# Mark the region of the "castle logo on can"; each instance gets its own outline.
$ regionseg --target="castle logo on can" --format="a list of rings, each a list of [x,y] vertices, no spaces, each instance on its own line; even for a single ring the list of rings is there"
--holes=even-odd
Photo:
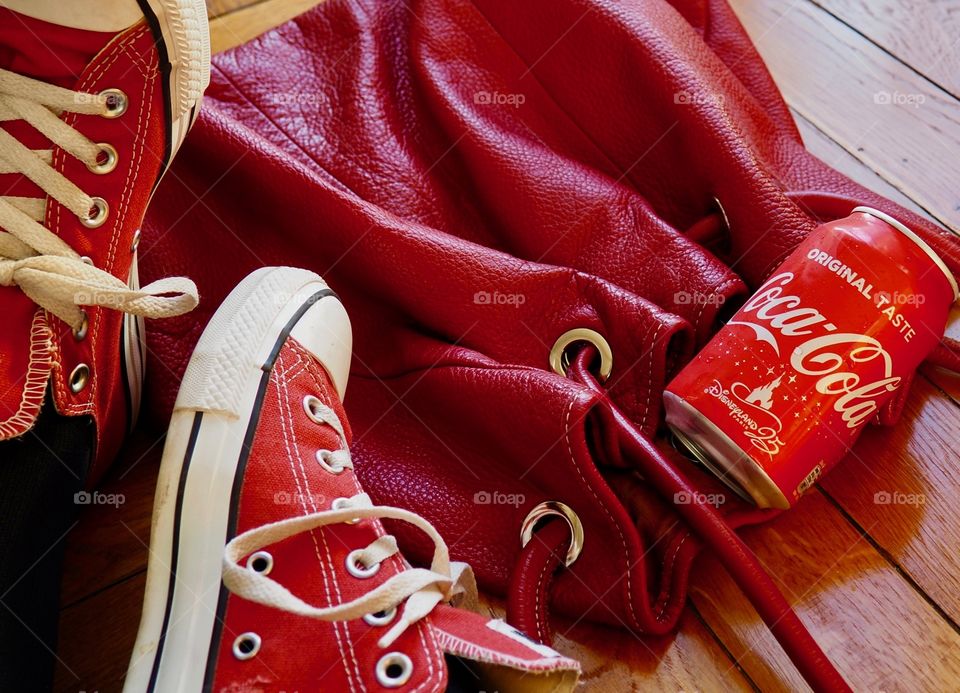
[[[753,388],[740,381],[734,382],[730,388],[725,388],[718,379],[704,389],[704,393],[717,399],[727,408],[729,417],[744,429],[744,433],[754,447],[772,458],[780,452],[783,442],[779,437],[783,427],[780,417],[772,411],[774,393],[784,377],[779,375],[773,380]]]

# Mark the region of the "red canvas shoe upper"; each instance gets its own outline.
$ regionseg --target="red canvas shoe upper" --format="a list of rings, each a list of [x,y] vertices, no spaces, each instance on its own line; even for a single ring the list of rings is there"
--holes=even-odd
[[[291,336],[282,347],[273,368],[240,489],[234,538],[226,546],[223,579],[228,591],[221,597],[206,683],[212,690],[293,690],[352,691],[373,690],[436,691],[445,689],[448,675],[445,654],[461,658],[476,677],[476,690],[568,690],[576,684],[578,664],[545,647],[532,642],[504,623],[442,604],[454,598],[470,602],[476,589],[468,566],[450,561],[444,541],[424,519],[402,509],[373,506],[354,474],[348,449],[350,434],[343,409],[329,376],[310,353]],[[410,522],[435,543],[430,568],[411,568],[380,520]]]
[[[90,480],[95,481],[116,451],[135,413],[137,402],[126,386],[137,390],[140,373],[137,322],[124,315],[161,317],[183,313],[197,304],[196,288],[187,280],[167,280],[136,290],[135,258],[139,227],[151,193],[171,153],[169,106],[157,40],[143,17],[122,31],[92,31],[67,27],[0,8],[0,310],[4,319],[0,365],[0,440],[22,435],[32,427],[49,384],[61,415],[92,415],[96,424],[96,458]]]

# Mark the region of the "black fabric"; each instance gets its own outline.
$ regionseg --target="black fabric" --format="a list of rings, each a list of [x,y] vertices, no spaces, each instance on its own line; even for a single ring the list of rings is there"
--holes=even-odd
[[[60,583],[66,538],[80,506],[75,502],[75,495],[81,491],[89,468],[94,442],[93,423],[89,417],[61,417],[54,411],[49,395],[33,430],[19,438],[0,442],[0,691],[46,691],[52,688],[57,638]]]
[[[448,682],[444,693],[476,693],[483,690],[480,685],[481,678],[479,674],[473,671],[471,667],[471,663],[456,656],[446,654],[444,655],[448,673]]]

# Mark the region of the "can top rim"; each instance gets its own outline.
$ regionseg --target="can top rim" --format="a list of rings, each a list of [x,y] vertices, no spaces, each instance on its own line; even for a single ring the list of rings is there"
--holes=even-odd
[[[868,206],[857,206],[852,211],[865,213],[880,219],[891,225],[910,239],[923,250],[944,274],[952,288],[954,301],[960,300],[960,288],[955,277],[939,255],[918,235],[901,222],[884,212]]]

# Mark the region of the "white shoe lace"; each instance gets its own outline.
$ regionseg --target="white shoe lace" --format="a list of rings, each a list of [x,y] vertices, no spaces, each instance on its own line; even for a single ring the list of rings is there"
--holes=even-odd
[[[254,528],[235,537],[226,545],[223,561],[223,582],[230,591],[244,599],[306,617],[327,621],[345,621],[391,610],[406,600],[404,608],[396,622],[378,641],[378,647],[387,648],[411,625],[429,614],[438,603],[456,600],[468,608],[475,608],[477,589],[471,567],[464,563],[450,561],[448,549],[442,537],[429,522],[415,513],[395,507],[373,505],[369,496],[363,492],[335,505],[329,510],[283,520]],[[410,568],[392,576],[375,588],[351,601],[325,607],[311,605],[293,594],[284,586],[251,567],[240,566],[240,559],[273,544],[295,535],[333,524],[358,521],[365,518],[385,518],[405,521],[421,529],[435,544],[430,569]],[[361,576],[373,575],[383,561],[397,554],[399,550],[393,535],[383,535],[366,547],[352,552],[347,557]],[[339,419],[329,407],[316,403],[312,418],[332,426],[341,438],[342,449],[335,451],[319,450],[318,457],[336,473],[353,466]]]
[[[9,196],[0,197],[0,239],[0,286],[17,286],[37,304],[78,330],[84,321],[83,305],[104,306],[135,315],[156,318],[180,315],[194,308],[198,301],[196,285],[187,278],[165,278],[137,290],[110,274],[91,265],[59,237],[43,225],[46,199]],[[111,95],[76,92],[0,69],[0,121],[24,120],[55,145],[96,171],[106,169],[102,157],[114,155],[112,148],[91,141],[59,118],[65,112],[112,117]],[[0,129],[0,174],[22,174],[91,227],[102,224],[108,213],[106,202],[87,194],[52,166],[53,150],[30,150],[5,130]]]

